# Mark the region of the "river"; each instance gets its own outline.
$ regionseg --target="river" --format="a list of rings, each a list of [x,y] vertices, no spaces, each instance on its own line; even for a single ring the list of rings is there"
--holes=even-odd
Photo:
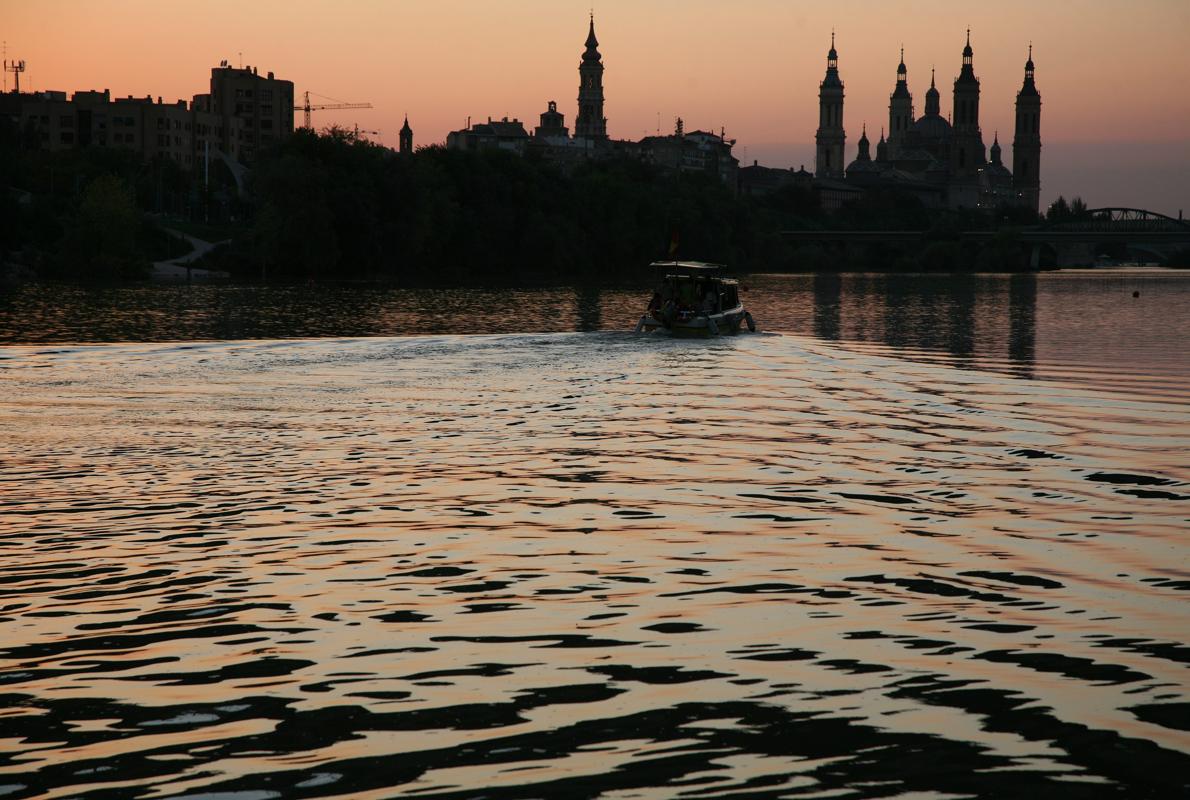
[[[641,307],[640,291],[573,289],[477,292],[209,287],[89,289],[22,287],[0,303],[0,797],[252,799],[299,797],[923,797],[1184,797],[1190,768],[1186,522],[1190,489],[1189,275],[1152,271],[1014,276],[756,276],[744,296],[763,332],[703,342],[627,333]]]

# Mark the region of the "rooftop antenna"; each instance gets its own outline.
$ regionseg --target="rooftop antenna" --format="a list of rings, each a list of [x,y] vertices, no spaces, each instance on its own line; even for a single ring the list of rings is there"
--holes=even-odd
[[[10,72],[14,74],[15,83],[13,93],[20,95],[20,74],[26,71],[26,62],[23,60],[15,61],[9,61],[5,58],[4,65],[5,76]],[[5,78],[5,91],[7,91],[6,84]]]
[[[239,68],[241,69],[243,68],[242,55],[242,51],[238,51],[239,61]]]
[[[7,72],[5,71],[3,75],[3,92],[7,94]],[[5,39],[3,42],[3,60],[7,61],[7,43]]]

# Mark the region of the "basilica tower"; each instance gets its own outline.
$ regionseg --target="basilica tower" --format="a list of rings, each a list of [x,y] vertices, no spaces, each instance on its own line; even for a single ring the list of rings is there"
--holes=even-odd
[[[1013,147],[1013,185],[1020,205],[1038,212],[1039,206],[1039,174],[1041,143],[1039,127],[1041,106],[1041,99],[1034,82],[1034,63],[1032,59],[1032,46],[1030,45],[1023,86],[1018,93],[1016,103],[1016,126]]]
[[[826,75],[820,86],[820,122],[816,137],[817,150],[815,176],[822,178],[843,178],[845,165],[844,158],[845,135],[843,120],[844,86],[838,75],[838,59],[832,31],[832,42],[828,55]]]
[[[905,134],[914,123],[914,117],[913,98],[907,87],[907,71],[901,48],[901,60],[897,72],[897,80],[894,92],[890,95],[888,147],[893,159],[899,155]]]
[[[972,177],[986,162],[986,152],[982,140],[979,124],[979,105],[980,83],[973,70],[973,52],[970,42],[970,31],[968,28],[966,45],[963,51],[962,69],[954,84],[953,126],[954,138],[951,155],[952,176],[961,177]]]
[[[604,116],[603,67],[591,15],[589,33],[585,43],[586,48],[579,66],[580,78],[580,85],[578,97],[578,113],[575,123],[575,137],[580,139],[607,140],[606,121]]]

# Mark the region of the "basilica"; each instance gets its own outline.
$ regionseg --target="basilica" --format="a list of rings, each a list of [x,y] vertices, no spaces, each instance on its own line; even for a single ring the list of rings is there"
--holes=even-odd
[[[834,190],[839,196],[858,195],[872,188],[889,188],[916,195],[927,207],[992,209],[1007,205],[1039,210],[1040,117],[1041,100],[1035,84],[1031,46],[1022,85],[1016,100],[1016,118],[1011,171],[1004,165],[997,135],[988,151],[979,125],[980,83],[974,71],[969,29],[960,73],[954,82],[951,118],[942,117],[939,91],[932,73],[923,115],[916,118],[902,49],[895,87],[890,96],[887,138],[882,130],[873,159],[866,126],[859,140],[855,159],[846,164],[844,154],[846,138],[843,122],[844,86],[840,76],[833,33],[825,77],[820,85],[815,180],[820,192]]]

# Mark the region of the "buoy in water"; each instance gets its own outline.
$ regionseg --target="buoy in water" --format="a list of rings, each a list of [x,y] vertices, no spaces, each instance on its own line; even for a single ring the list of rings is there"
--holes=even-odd
[[[1132,294],[1133,298],[1139,298],[1140,294],[1140,292],[1135,290]]]

